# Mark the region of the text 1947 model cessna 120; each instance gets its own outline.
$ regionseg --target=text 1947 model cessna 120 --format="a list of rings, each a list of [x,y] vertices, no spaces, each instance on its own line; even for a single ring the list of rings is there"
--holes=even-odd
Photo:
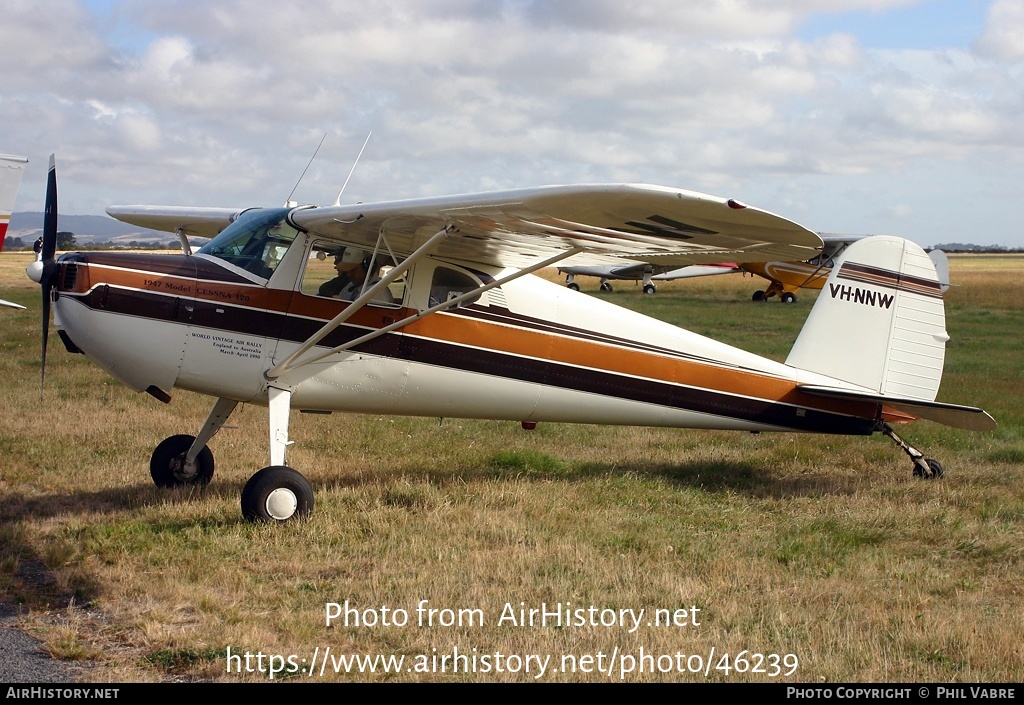
[[[181,234],[185,255],[68,252],[55,260],[56,182],[51,169],[43,259],[29,274],[43,285],[44,341],[51,300],[60,337],[71,352],[82,352],[122,383],[167,402],[174,387],[217,397],[211,413],[196,435],[171,435],[151,455],[151,474],[159,486],[209,482],[215,468],[208,444],[240,401],[268,406],[270,465],[253,475],[241,493],[242,513],[250,520],[283,521],[311,512],[314,490],[300,473],[286,465],[290,411],[349,412],[609,424],[890,436],[913,459],[915,475],[935,478],[942,467],[894,435],[891,424],[921,418],[979,431],[995,425],[982,409],[936,403],[947,337],[941,293],[932,263],[917,245],[894,237],[867,238],[850,247],[834,268],[785,364],[768,360],[528,275],[557,262],[596,264],[636,261],[676,264],[808,259],[823,247],[819,236],[786,219],[732,200],[647,184],[559,186],[368,204],[254,209],[124,206],[107,209],[118,220]],[[333,297],[336,269],[362,285],[351,302]],[[214,237],[192,255],[186,235]]]

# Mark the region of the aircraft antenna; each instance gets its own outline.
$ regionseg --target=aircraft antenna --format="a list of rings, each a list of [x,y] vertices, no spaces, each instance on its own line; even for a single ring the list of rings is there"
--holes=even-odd
[[[340,205],[340,201],[346,187],[351,177],[372,134],[372,130],[367,136],[352,166],[348,175],[345,180],[336,200],[334,205],[336,206]]]
[[[298,187],[316,156],[317,156],[318,152],[326,138],[327,133],[325,133],[313,154],[287,198],[285,203],[286,207],[291,201],[295,191]]]

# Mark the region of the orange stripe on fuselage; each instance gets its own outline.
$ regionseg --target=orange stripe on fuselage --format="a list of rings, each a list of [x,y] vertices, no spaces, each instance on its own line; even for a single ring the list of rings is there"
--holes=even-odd
[[[855,404],[826,399],[811,399],[797,391],[795,382],[764,374],[616,346],[610,343],[601,343],[540,331],[534,331],[441,312],[404,327],[403,332],[412,335],[518,355],[533,357],[573,366],[584,367],[764,400],[790,403],[800,406],[870,417],[874,416],[875,404]]]

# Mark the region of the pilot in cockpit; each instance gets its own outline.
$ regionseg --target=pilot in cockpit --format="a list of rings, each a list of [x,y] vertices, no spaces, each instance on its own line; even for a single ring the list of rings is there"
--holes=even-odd
[[[335,254],[334,268],[338,272],[338,276],[323,283],[318,290],[318,296],[328,296],[345,300],[355,300],[363,291],[365,282],[367,288],[380,281],[380,276],[372,277],[367,283],[367,279],[372,258],[371,254],[357,248],[346,248]],[[373,300],[379,303],[392,303],[392,297],[386,289],[377,294]]]

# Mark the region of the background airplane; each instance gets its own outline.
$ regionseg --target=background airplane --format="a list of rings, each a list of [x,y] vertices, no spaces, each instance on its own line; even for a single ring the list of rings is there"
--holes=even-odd
[[[576,276],[600,277],[600,291],[610,292],[614,289],[608,280],[643,281],[643,294],[654,294],[657,290],[654,281],[668,281],[682,278],[699,277],[732,273],[740,270],[737,264],[729,263],[702,265],[693,265],[680,268],[660,267],[649,264],[639,263],[635,264],[610,266],[577,266],[559,267],[558,271],[566,275],[566,287],[579,292],[579,286],[575,281]]]
[[[660,186],[615,184],[547,187],[368,204],[248,209],[114,206],[107,213],[126,222],[188,235],[216,236],[192,256],[78,251],[55,257],[57,217],[55,168],[50,160],[41,261],[29,266],[28,276],[42,285],[44,370],[51,302],[61,340],[69,352],[84,354],[122,383],[168,404],[176,387],[209,395],[217,400],[196,435],[171,435],[157,446],[150,459],[150,475],[159,487],[205,484],[213,477],[214,459],[208,444],[241,402],[267,406],[270,465],[252,475],[241,492],[241,511],[248,520],[280,522],[307,516],[313,509],[313,487],[301,473],[286,465],[291,411],[344,412],[560,422],[857,435],[886,434],[912,459],[915,476],[937,478],[943,467],[897,436],[891,425],[921,418],[972,430],[991,429],[995,421],[980,409],[936,402],[947,336],[941,292],[933,265],[917,245],[895,237],[868,238],[850,247],[829,276],[829,296],[820,296],[785,363],[763,358],[530,275],[562,261],[599,265],[629,259],[673,266],[762,259],[803,260],[823,247],[819,236],[787,219],[731,200]],[[369,253],[367,285],[353,302],[320,294],[320,284],[335,273],[327,256],[350,248]]]
[[[0,251],[2,251],[14,205],[25,165],[28,161],[26,157],[0,154]],[[0,305],[21,309],[25,307],[15,303],[0,299]]]

